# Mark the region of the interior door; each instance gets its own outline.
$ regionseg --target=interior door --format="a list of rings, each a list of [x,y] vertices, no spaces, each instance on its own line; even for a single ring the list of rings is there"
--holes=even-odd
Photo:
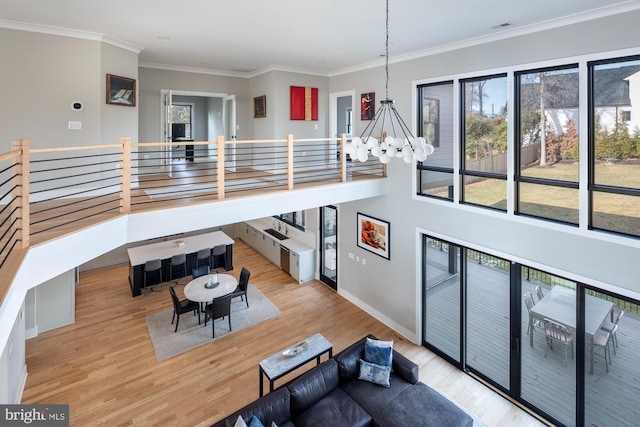
[[[172,90],[162,90],[161,93],[162,106],[161,111],[161,138],[162,142],[172,142],[170,113],[172,106]],[[160,159],[162,172],[166,173],[170,177],[172,177],[172,149],[171,145],[166,145],[168,146],[161,147],[160,154],[161,152]]]
[[[334,206],[325,206],[320,208],[320,264],[320,270],[319,274],[320,280],[328,285],[335,290],[337,290],[337,255],[338,251],[337,232],[337,208]]]
[[[235,95],[228,95],[223,98],[223,109],[224,121],[225,141],[236,141],[236,106]],[[225,168],[231,171],[235,171],[236,165],[236,148],[235,144],[227,144],[225,148]]]

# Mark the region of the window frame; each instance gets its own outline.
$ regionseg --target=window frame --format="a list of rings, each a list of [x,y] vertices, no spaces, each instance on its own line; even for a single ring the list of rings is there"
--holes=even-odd
[[[453,193],[453,187],[455,184],[454,166],[450,167],[432,166],[425,164],[427,162],[417,162],[418,180],[416,188],[416,192],[418,196],[432,198],[445,201],[452,202],[454,198]],[[422,177],[423,171],[427,171],[441,173],[450,174],[452,179],[452,184],[449,188],[447,197],[438,196],[438,195],[422,193]],[[416,86],[417,96],[417,135],[424,135],[423,116],[423,89],[426,88],[438,86],[451,85],[452,93],[452,97],[455,107],[454,90],[455,80],[445,80],[436,82],[421,84]],[[438,117],[438,128],[436,132],[438,136],[438,145],[433,147],[441,150],[439,138],[441,133],[440,128],[442,122],[440,119],[441,115],[440,99],[438,99],[439,106]],[[452,151],[456,141],[452,140]],[[452,157],[455,161],[454,153],[452,152]],[[453,108],[451,113],[454,113]],[[455,127],[455,123],[452,125]]]
[[[521,200],[520,196],[521,192],[520,186],[524,183],[572,189],[579,191],[579,174],[577,182],[554,179],[531,177],[522,175],[522,155],[521,150],[522,146],[521,121],[521,91],[520,76],[524,75],[549,71],[556,71],[572,69],[576,69],[579,75],[580,71],[579,63],[569,63],[569,64],[514,71],[514,104],[513,109],[514,131],[514,146],[515,150],[514,157],[514,197],[515,205],[513,214],[567,225],[575,227],[579,227],[580,213],[578,210],[578,219],[576,223],[533,214],[529,213],[521,212],[520,207]],[[577,116],[580,117],[580,111]],[[578,193],[578,199],[581,197]]]
[[[621,63],[633,61],[640,61],[640,54],[633,55],[599,59],[599,60],[586,61],[587,71],[587,99],[588,109],[587,113],[588,139],[587,143],[588,151],[588,180],[587,184],[588,192],[587,227],[590,230],[601,231],[614,234],[632,237],[638,239],[640,235],[628,233],[621,231],[594,226],[594,197],[595,193],[613,194],[640,197],[640,189],[635,189],[630,187],[616,186],[596,183],[595,169],[596,159],[596,131],[595,126],[596,122],[595,117],[596,108],[595,97],[595,68],[600,65]]]
[[[474,206],[499,212],[508,212],[507,208],[501,208],[465,201],[465,176],[502,180],[507,181],[508,173],[487,172],[468,170],[466,167],[466,108],[465,102],[466,98],[465,84],[470,82],[493,79],[494,78],[505,78],[508,80],[509,72],[498,73],[459,79],[458,81],[460,89],[459,98],[459,104],[460,118],[459,122],[460,148],[459,159],[460,163],[459,176],[459,191],[460,189],[459,203]],[[507,112],[513,110],[509,108],[509,99],[507,96]],[[506,155],[509,160],[509,147],[507,146]],[[508,199],[508,189],[505,195],[505,199]]]

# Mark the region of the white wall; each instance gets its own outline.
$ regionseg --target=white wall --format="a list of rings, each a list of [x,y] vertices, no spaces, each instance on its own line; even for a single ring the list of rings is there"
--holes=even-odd
[[[237,123],[239,127],[236,139],[247,139],[251,138],[252,105],[249,104],[249,80],[245,78],[219,76],[207,74],[165,70],[140,67],[139,72],[140,85],[139,110],[139,141],[144,142],[156,142],[161,141],[160,129],[160,110],[161,106],[160,91],[164,89],[168,90],[236,95]]]
[[[36,321],[38,333],[75,323],[75,270],[69,270],[41,284],[35,288],[36,296],[35,308],[36,312]]]
[[[380,198],[341,205],[339,212],[339,292],[418,343],[420,336],[420,252],[418,235],[423,231],[442,238],[537,267],[638,298],[640,294],[640,283],[637,279],[637,261],[640,255],[640,240],[632,238],[625,238],[532,219],[413,196],[414,188],[412,184],[415,174],[413,167],[393,160],[388,169],[391,192]],[[633,29],[640,18],[640,10],[625,14],[466,48],[390,65],[390,97],[395,99],[397,109],[405,119],[415,122],[414,94],[416,82],[448,80],[454,75],[467,75],[521,65],[528,68],[566,57],[566,64],[576,60],[570,57],[588,54],[606,55],[608,51],[636,47],[632,52],[640,53],[640,32]],[[356,246],[356,212],[362,212],[390,222],[390,261],[385,260]],[[331,77],[331,92],[351,90],[360,93],[375,91],[378,99],[384,95],[384,73],[382,68]],[[361,132],[365,124],[356,117],[354,134]],[[349,252],[366,261],[366,266],[348,257]]]
[[[8,150],[12,139],[31,139],[31,147],[48,147],[86,144],[101,141],[101,108],[106,96],[101,90],[104,86],[101,65],[101,51],[99,42],[9,29],[0,29],[0,56],[3,60],[0,84],[0,148],[4,152]],[[82,121],[82,130],[68,130],[68,121]],[[72,110],[71,105],[75,101],[84,102],[84,109],[80,112]]]

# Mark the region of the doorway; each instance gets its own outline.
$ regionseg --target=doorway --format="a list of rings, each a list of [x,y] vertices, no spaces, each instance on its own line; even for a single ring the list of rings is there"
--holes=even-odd
[[[325,206],[320,208],[320,269],[319,276],[321,281],[337,291],[337,274],[338,270],[337,259],[338,248],[337,233],[337,208],[334,206]]]
[[[236,141],[236,108],[235,95],[219,93],[167,90],[161,90],[161,133],[163,142],[172,142],[174,138],[172,125],[176,116],[176,108],[182,112],[185,106],[189,106],[189,122],[187,128],[190,133],[189,139],[195,141],[211,141],[208,145],[199,144],[191,147],[191,151],[188,157],[186,151],[190,146],[177,148],[170,146],[163,147],[162,164],[162,171],[171,178],[175,161],[181,159],[194,161],[198,158],[217,159],[217,145],[216,140],[219,135],[224,135],[226,141]],[[233,168],[235,160],[235,147],[227,144],[225,148],[225,167]],[[180,122],[184,124],[184,117]]]

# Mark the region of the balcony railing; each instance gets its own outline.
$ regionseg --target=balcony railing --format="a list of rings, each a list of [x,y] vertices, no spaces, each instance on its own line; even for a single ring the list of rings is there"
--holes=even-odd
[[[13,140],[11,152],[0,154],[0,269],[9,282],[12,275],[5,275],[4,268],[13,255],[28,247],[120,215],[196,203],[205,203],[272,191],[284,191],[326,184],[386,177],[386,167],[373,159],[367,162],[351,162],[343,150],[348,138],[294,139],[292,134],[283,139],[265,140],[227,141],[221,136],[215,141],[154,143],[132,143],[130,137],[123,137],[119,144],[41,148],[30,148],[28,140]],[[196,161],[174,162],[175,154],[185,152],[192,149]],[[4,298],[7,283],[0,283],[0,296]]]

